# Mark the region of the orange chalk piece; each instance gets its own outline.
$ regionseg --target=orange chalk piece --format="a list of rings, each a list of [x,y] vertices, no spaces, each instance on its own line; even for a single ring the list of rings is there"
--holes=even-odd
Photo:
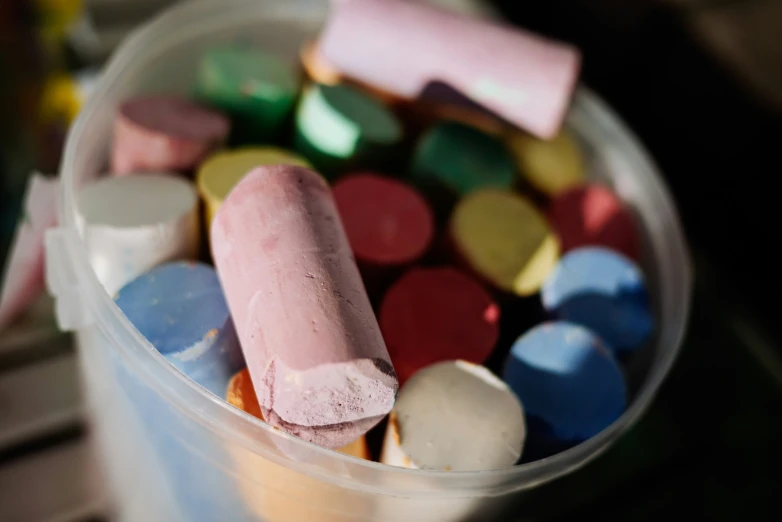
[[[255,393],[249,371],[245,368],[233,376],[228,384],[226,394],[226,401],[233,406],[263,421],[263,417],[257,397]],[[369,449],[365,437],[363,435],[354,441],[336,450],[341,453],[352,456],[369,460],[370,458]]]
[[[411,263],[423,255],[431,243],[434,233],[434,220],[432,212],[424,198],[412,187],[392,178],[368,172],[346,176],[334,185],[333,194],[350,243],[358,262],[376,266],[396,266]]]
[[[405,273],[388,291],[381,305],[379,319],[382,331],[393,363],[401,384],[420,369],[443,360],[459,359],[478,364],[483,363],[492,351],[498,339],[500,310],[492,298],[478,283],[456,269],[444,267],[440,268],[414,268]]]

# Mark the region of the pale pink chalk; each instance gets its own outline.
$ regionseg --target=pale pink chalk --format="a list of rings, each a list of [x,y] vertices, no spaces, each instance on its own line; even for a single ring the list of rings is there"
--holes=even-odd
[[[34,173],[29,180],[23,205],[24,215],[17,228],[3,276],[0,294],[0,330],[4,329],[44,292],[44,235],[47,229],[56,225],[58,220],[57,211],[57,199],[59,184],[57,178],[49,178]]]
[[[430,83],[443,83],[511,123],[542,138],[552,138],[557,134],[567,112],[580,70],[581,54],[575,47],[490,21],[472,18],[419,3],[400,0],[362,0],[336,3],[319,39],[320,50],[331,65],[347,76],[404,99],[416,99]]]
[[[270,424],[321,446],[336,448],[346,445],[373,427],[393,408],[398,382],[327,183],[312,170],[291,166],[267,166],[254,169],[235,187],[218,211],[211,226],[211,247],[214,260],[238,334],[264,417]]]
[[[196,167],[212,152],[224,143],[230,131],[230,122],[224,115],[185,99],[166,95],[131,98],[120,105],[114,124],[111,157],[111,170],[116,175],[125,175],[137,172],[164,171],[187,171]]]

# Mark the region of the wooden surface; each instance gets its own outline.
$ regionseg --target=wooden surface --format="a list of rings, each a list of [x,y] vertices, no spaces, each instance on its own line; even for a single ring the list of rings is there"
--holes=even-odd
[[[45,298],[19,323],[0,335],[0,522],[72,522],[94,520],[103,514],[105,503],[90,445],[85,429],[76,358],[70,337],[57,330],[51,316],[51,302]]]

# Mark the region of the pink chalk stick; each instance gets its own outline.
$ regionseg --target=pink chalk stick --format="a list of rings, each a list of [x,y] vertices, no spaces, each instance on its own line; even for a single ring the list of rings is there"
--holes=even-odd
[[[7,326],[22,313],[44,292],[44,236],[47,229],[57,224],[57,199],[59,184],[57,178],[47,178],[35,173],[29,180],[24,201],[24,217],[18,225],[0,287],[0,330]]]
[[[138,97],[127,100],[121,104],[115,121],[111,154],[111,167],[114,175],[125,175],[137,172],[164,171],[187,171],[193,169],[211,153],[225,142],[230,130],[230,122],[224,115],[183,98],[166,95]]]
[[[393,408],[398,382],[327,183],[313,171],[299,167],[278,165],[256,168],[244,177],[224,201],[211,225],[211,249],[263,415],[268,423],[311,442],[333,449],[346,445],[373,427]]]
[[[335,3],[319,41],[320,51],[330,64],[345,75],[405,99],[416,99],[432,84],[443,83],[497,115],[541,138],[552,138],[557,134],[565,116],[577,81],[581,63],[580,53],[575,47],[490,21],[470,18],[419,3],[399,0],[363,0]]]

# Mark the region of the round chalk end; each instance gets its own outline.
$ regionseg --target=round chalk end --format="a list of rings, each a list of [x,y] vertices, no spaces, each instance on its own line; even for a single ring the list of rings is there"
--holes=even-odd
[[[489,355],[497,342],[500,310],[489,294],[477,283],[457,270],[450,268],[413,268],[408,271],[388,290],[380,307],[379,322],[391,359],[401,384],[421,368],[443,360],[460,359],[481,364]]]
[[[544,309],[559,319],[583,325],[598,334],[616,352],[631,351],[638,348],[649,340],[654,330],[654,321],[647,286],[641,269],[630,259],[614,251],[600,247],[586,247],[573,250],[564,255],[544,285],[541,294]]]
[[[265,130],[275,130],[292,108],[299,89],[300,80],[294,67],[276,56],[250,46],[242,45],[223,45],[208,50],[204,55],[200,65],[197,89],[198,95],[206,99],[209,103]]]
[[[626,407],[627,393],[624,378],[617,362],[596,334],[581,326],[567,322],[548,322],[529,330],[513,344],[502,376],[520,399],[529,418],[539,420],[544,430],[535,436],[561,441],[582,441],[596,435],[620,417]]]
[[[210,223],[221,204],[238,182],[249,172],[258,166],[271,165],[293,165],[308,168],[313,168],[307,160],[290,151],[270,146],[261,147],[245,147],[216,153],[209,157],[199,168],[196,177],[196,183],[206,205],[206,222]]]
[[[317,42],[313,40],[311,40],[304,43],[301,48],[299,56],[302,67],[305,73],[313,82],[325,85],[335,85],[341,82],[342,76],[337,69],[332,66],[321,54]]]
[[[482,188],[508,188],[512,185],[515,175],[515,166],[513,160],[501,141],[467,125],[451,121],[438,124],[425,133],[418,143],[412,162],[411,170],[415,179],[426,185],[431,184],[442,186],[457,195],[463,195]]]
[[[521,174],[532,186],[548,196],[555,196],[563,191],[580,183],[585,179],[585,169],[583,156],[579,145],[568,130],[563,129],[553,140],[541,140],[521,132],[513,132],[506,139],[506,144],[515,158]]]
[[[230,130],[230,122],[225,116],[218,112],[183,98],[166,95],[138,97],[127,100],[120,105],[119,112],[123,121],[141,128],[150,133],[158,133],[170,138],[175,138],[200,142],[223,142],[227,137]]]
[[[639,235],[635,218],[618,197],[609,189],[600,185],[590,184],[571,188],[562,192],[552,200],[547,214],[560,240],[564,252],[585,246],[604,246],[618,251],[636,261],[639,256]]]
[[[153,225],[170,224],[184,216],[196,211],[198,202],[198,194],[192,182],[175,174],[161,173],[138,173],[127,176],[117,177],[105,177],[87,185],[78,192],[78,209],[80,216],[87,224],[123,229],[129,229]]]
[[[330,157],[348,159],[359,153],[363,147],[379,147],[395,145],[402,137],[402,127],[395,115],[379,101],[347,85],[315,85],[305,90],[296,115],[296,124],[299,135],[311,148]]]
[[[245,368],[235,374],[228,383],[226,394],[226,402],[243,411],[264,421],[263,415],[257,397],[248,369]],[[352,442],[336,450],[341,453],[352,456],[365,459],[370,459],[370,454],[365,436],[362,436]]]
[[[134,279],[118,291],[115,302],[131,322],[159,352],[165,355],[184,350],[207,338],[216,335],[218,330],[226,326],[230,316],[217,274],[211,266],[199,262],[182,261],[163,264]]]
[[[248,369],[246,368],[232,376],[228,384],[226,394],[226,401],[235,407],[251,415],[263,420],[262,414]]]
[[[459,253],[475,272],[501,290],[523,296],[528,296],[537,292],[556,264],[559,254],[559,243],[544,217],[529,200],[519,194],[490,189],[486,189],[469,194],[458,203],[451,217],[450,230],[451,237]]]
[[[418,469],[458,471],[480,471],[506,468],[515,464],[521,455],[526,437],[526,427],[522,405],[509,387],[486,368],[462,360],[441,362],[427,367],[416,373],[401,390],[390,418],[381,461],[386,464]]]
[[[398,180],[372,173],[358,173],[341,178],[333,187],[334,197],[351,246],[358,260],[380,266],[399,265],[413,262],[424,254],[432,240],[434,232],[434,220],[432,212],[424,198],[413,188]]]

